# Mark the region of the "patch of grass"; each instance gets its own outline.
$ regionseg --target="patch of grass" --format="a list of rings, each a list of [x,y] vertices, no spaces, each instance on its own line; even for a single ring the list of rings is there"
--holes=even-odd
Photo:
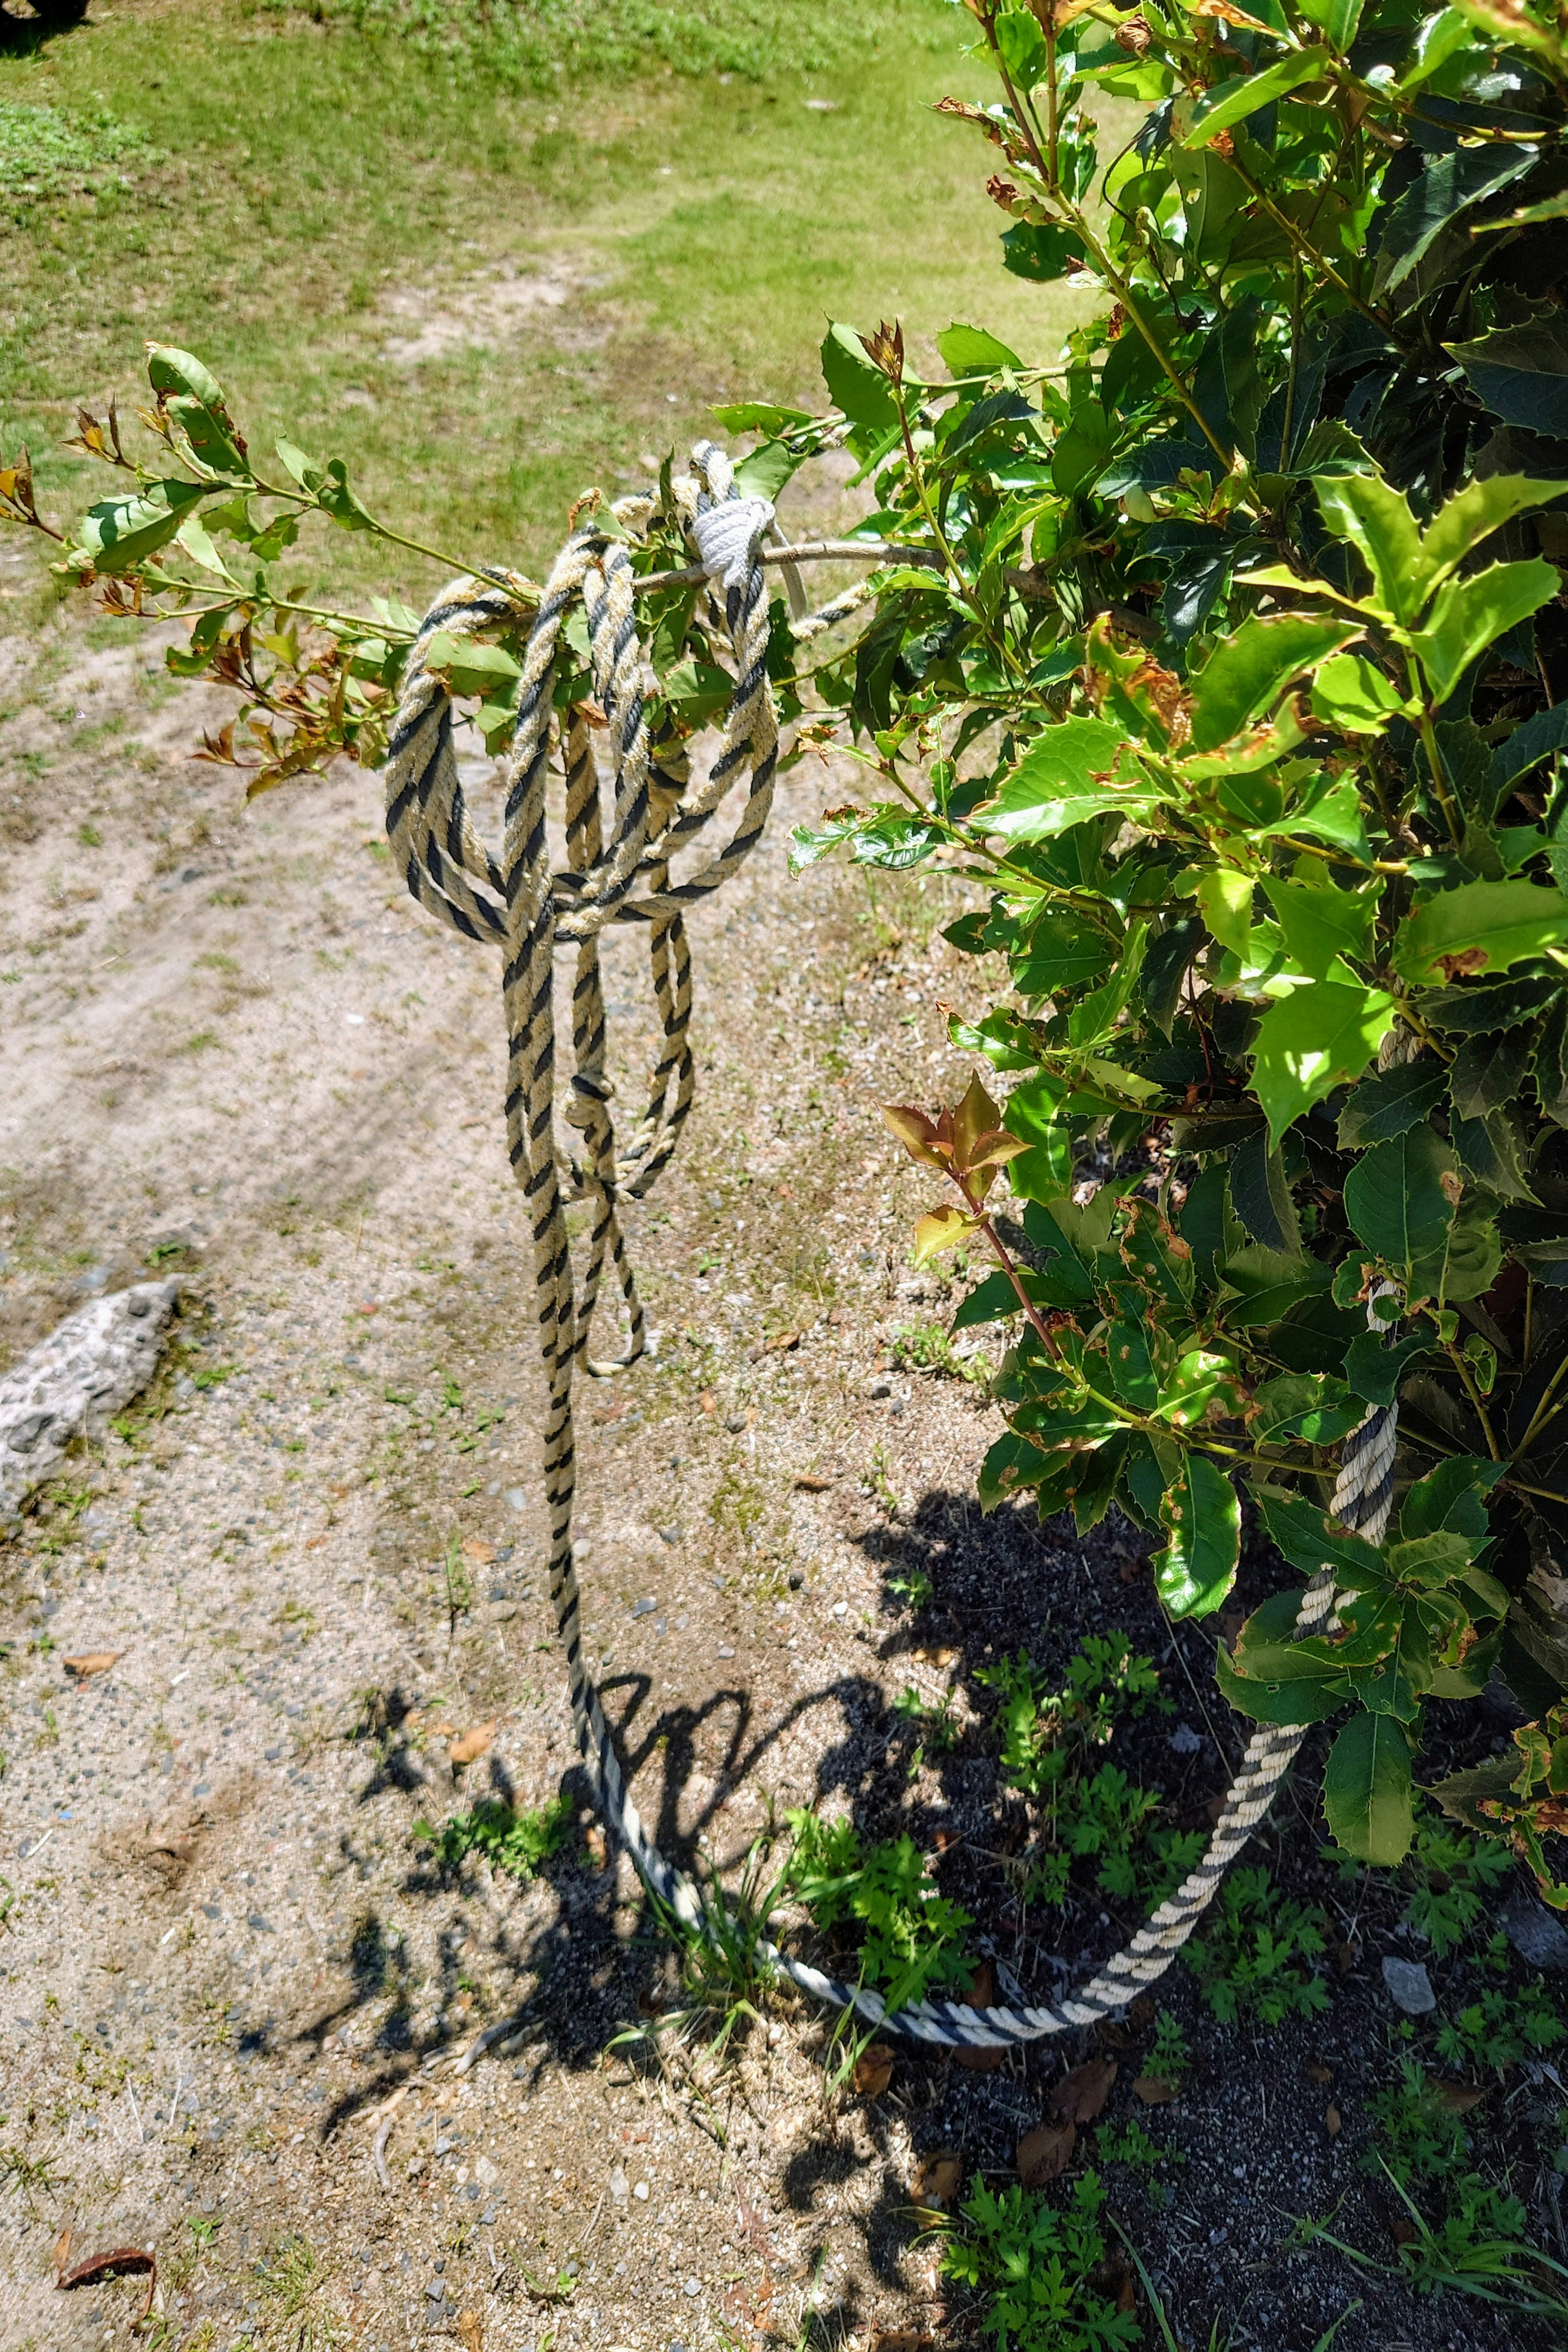
[[[569,1843],[574,1822],[574,1805],[570,1798],[563,1794],[537,1811],[519,1811],[503,1800],[479,1800],[467,1812],[452,1816],[437,1830],[422,1818],[413,1824],[412,1838],[433,1848],[432,1858],[442,1867],[455,1871],[469,1854],[478,1854],[500,1871],[525,1883]]]
[[[1267,1866],[1232,1868],[1206,1915],[1205,1932],[1192,1938],[1183,1949],[1182,1959],[1196,1979],[1205,2002],[1221,2021],[1232,2025],[1244,2011],[1270,2027],[1289,2016],[1318,2014],[1328,2007],[1328,1989],[1313,1965],[1324,1953],[1323,1915],[1315,1907],[1280,1895]]]
[[[255,2266],[263,2315],[263,2341],[289,2347],[289,2352],[332,2352],[347,2334],[341,2317],[323,2295],[329,2275],[321,2259],[305,2238],[291,2232],[280,2238],[269,2254]]]
[[[504,17],[512,26],[590,26],[572,91],[537,94],[473,51],[457,79],[444,33],[461,13],[429,5],[426,37],[391,38],[342,14],[325,36],[299,11],[237,20],[208,0],[157,10],[113,12],[83,35],[0,56],[0,100],[83,121],[98,106],[170,158],[168,203],[114,186],[27,198],[6,256],[11,330],[0,356],[5,453],[28,439],[46,510],[105,482],[63,439],[59,404],[113,386],[127,421],[145,396],[141,342],[149,334],[200,352],[222,378],[258,452],[281,430],[321,457],[342,457],[366,503],[411,536],[462,557],[542,566],[556,551],[571,500],[595,480],[612,492],[646,475],[639,455],[685,447],[724,397],[823,398],[816,355],[827,315],[868,320],[896,303],[922,357],[951,318],[968,316],[982,281],[987,321],[1018,349],[1048,363],[1082,301],[995,269],[1000,222],[984,193],[984,167],[960,130],[928,110],[946,89],[978,95],[984,74],[961,56],[965,19],[932,0],[708,0],[682,10],[605,0],[547,16],[532,5]],[[387,551],[331,530],[299,552],[327,594],[398,592],[418,606],[445,573],[415,555],[389,578]],[[765,82],[719,83],[704,61],[747,47]],[[423,361],[398,355],[438,311],[449,323]],[[582,68],[610,63],[601,35],[643,64],[584,81]],[[516,278],[546,289],[531,310],[505,294]],[[663,77],[661,56],[679,50],[696,78]],[[41,597],[47,583],[41,549],[30,556]]]
[[[895,1369],[941,1373],[983,1388],[989,1386],[994,1370],[984,1353],[973,1349],[959,1350],[943,1324],[933,1321],[900,1326],[891,1336],[890,1345]]]
[[[0,198],[37,196],[115,171],[123,174],[161,160],[142,132],[100,108],[79,112],[0,98]]]

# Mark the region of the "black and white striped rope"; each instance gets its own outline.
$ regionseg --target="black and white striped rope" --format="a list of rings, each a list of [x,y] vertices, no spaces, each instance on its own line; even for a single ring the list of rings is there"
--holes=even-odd
[[[695,477],[675,485],[683,523],[705,577],[704,627],[734,678],[721,742],[705,779],[693,786],[679,746],[654,738],[647,712],[652,676],[637,628],[629,545],[646,536],[655,508],[647,497],[620,501],[606,526],[590,519],[564,547],[539,602],[525,651],[513,746],[505,763],[506,832],[499,862],[474,832],[458,777],[450,695],[426,660],[437,632],[479,636],[516,619],[533,593],[511,575],[456,581],[426,614],[411,653],[386,765],[387,832],[411,895],[463,935],[500,948],[509,1047],[507,1144],[532,1223],[541,1347],[548,1390],[542,1458],[551,1525],[550,1590],[567,1664],[577,1746],[599,1810],[652,1894],[685,1927],[703,1933],[712,1915],[696,1884],[658,1852],[626,1787],[611,1730],[584,1661],[572,1531],[574,1488],[573,1373],[624,1370],[646,1351],[643,1314],[619,1220],[618,1202],[645,1196],[672,1153],[693,1099],[690,960],[682,921],[688,908],[732,876],[761,837],[773,793],[778,730],[765,667],[769,624],[761,550],[775,517],[768,502],[739,496],[725,453],[704,442],[693,451]],[[1058,2007],[984,2008],[935,1999],[889,2013],[876,1990],[830,1977],[770,1945],[758,1955],[800,1990],[878,2028],[944,2047],[1005,2047],[1085,2026],[1122,2009],[1159,1977],[1188,1937],[1286,1777],[1304,1733],[1267,1725],[1252,1733],[1203,1860],[1123,1949]],[[615,1136],[599,940],[609,923],[645,926],[663,1038],[637,1125],[623,1146]],[[564,627],[575,606],[584,614],[595,706],[612,753],[613,800],[606,836],[588,709],[554,710]],[[554,950],[574,947],[572,1061],[563,1119],[579,1140],[574,1155],[558,1136]],[[629,1328],[625,1355],[611,1363],[589,1360],[588,1339],[606,1265],[619,1288]],[[729,841],[689,878],[671,880],[674,856],[696,840],[742,779],[747,799]],[[552,870],[546,824],[546,784],[553,751],[565,776],[566,866]],[[1331,1620],[1335,1587],[1326,1570],[1304,1589],[1297,1627],[1303,1634]],[[574,1279],[565,1220],[568,1196],[593,1202],[584,1266]],[[806,637],[862,601],[857,589],[793,627]],[[1359,1494],[1381,1453],[1363,1447],[1341,1485]],[[1376,1507],[1355,1523],[1375,1542],[1388,1516],[1379,1466]],[[511,2029],[507,2020],[472,2044],[462,2063]]]

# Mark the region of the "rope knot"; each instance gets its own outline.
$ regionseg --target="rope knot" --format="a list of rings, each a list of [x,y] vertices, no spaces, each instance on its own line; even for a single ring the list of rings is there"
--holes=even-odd
[[[775,510],[769,501],[757,498],[732,498],[694,514],[689,526],[700,562],[710,580],[720,583],[727,591],[743,586],[757,562],[762,541],[775,521]]]

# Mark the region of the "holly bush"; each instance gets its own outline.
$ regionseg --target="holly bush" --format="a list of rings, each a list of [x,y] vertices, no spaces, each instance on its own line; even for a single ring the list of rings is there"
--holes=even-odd
[[[1085,320],[1047,365],[963,323],[935,338],[943,374],[920,374],[896,325],[827,334],[821,415],[755,402],[718,412],[730,432],[758,435],[741,487],[770,497],[820,451],[847,446],[872,497],[860,536],[898,545],[860,626],[805,644],[776,601],[771,663],[784,715],[861,761],[864,797],[796,835],[795,856],[955,872],[989,894],[947,937],[981,961],[991,1009],[952,1034],[995,1075],[942,1114],[890,1113],[900,1139],[951,1188],[917,1233],[921,1255],[983,1235],[998,1262],[957,1315],[1014,1334],[997,1389],[1009,1425],[984,1467],[984,1501],[1027,1494],[1089,1528],[1114,1504],[1163,1540],[1154,1570],[1173,1616],[1215,1611],[1237,1572],[1245,1496],[1292,1568],[1335,1574],[1337,1618],[1297,1639],[1297,1587],[1268,1600],[1216,1663],[1226,1694],[1255,1719],[1300,1725],[1349,1713],[1330,1750],[1325,1804],[1342,1847],[1385,1864],[1406,1851],[1424,1702],[1473,1697],[1500,1672],[1531,1719],[1515,1750],[1448,1791],[1453,1809],[1526,1853],[1554,1901],[1568,1903],[1550,1857],[1568,1785],[1568,340],[1555,258],[1568,206],[1568,16],[1544,0],[1266,0],[966,1],[999,95],[942,109],[992,146],[1005,268],[1075,289]],[[127,456],[117,418],[81,414],[78,444],[129,478],[62,538],[59,569],[117,610],[186,614],[191,638],[171,665],[234,685],[242,714],[207,746],[267,788],[340,753],[377,761],[416,616],[391,597],[364,620],[278,583],[308,520],[412,544],[367,511],[342,468],[283,443],[264,472],[201,362],[153,346],[152,465]],[[655,726],[690,733],[727,696],[679,578],[647,595]],[[506,743],[536,586],[496,571],[517,614],[488,639],[437,639],[431,654],[492,749]],[[1398,1407],[1398,1514],[1381,1541],[1330,1517],[1338,1446],[1372,1410]],[[666,466],[638,570],[678,572],[687,560]],[[24,455],[0,473],[0,506],[41,529]],[[568,662],[555,687],[563,709],[590,692]],[[619,528],[595,493],[576,517]],[[986,1205],[1005,1170],[1011,1213]]]

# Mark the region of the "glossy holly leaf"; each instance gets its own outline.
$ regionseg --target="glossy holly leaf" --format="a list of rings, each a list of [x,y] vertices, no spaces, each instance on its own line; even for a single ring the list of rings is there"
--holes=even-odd
[[[1342,958],[1368,959],[1380,891],[1376,887],[1344,890],[1326,877],[1323,880],[1292,880],[1272,875],[1264,877],[1263,888],[1278,918],[1292,961],[1316,980],[1337,979],[1353,982],[1354,977]]]
[[[1488,777],[1494,808],[1510,785],[1531,768],[1568,744],[1568,702],[1562,702],[1532,716],[1512,732],[1493,752]]]
[[[1502,421],[1540,435],[1568,438],[1568,322],[1559,312],[1520,324],[1498,327],[1480,338],[1447,346],[1483,404]]]
[[[1490,1528],[1484,1499],[1505,1472],[1507,1465],[1473,1456],[1451,1456],[1410,1487],[1400,1512],[1399,1528],[1403,1538],[1413,1539],[1440,1532],[1455,1532],[1479,1544],[1488,1537]]]
[[[1192,149],[1205,147],[1222,132],[1305,84],[1324,79],[1331,61],[1326,47],[1305,47],[1257,72],[1232,77],[1214,87],[1201,101],[1179,143]]]
[[[852,429],[851,438],[863,449],[870,449],[897,428],[898,412],[886,375],[870,360],[855,329],[837,322],[830,327],[821,347],[821,370],[830,398],[847,418]]]
[[[1366,1152],[1345,1178],[1344,1212],[1357,1237],[1387,1264],[1399,1268],[1426,1258],[1442,1246],[1451,1223],[1458,1189],[1453,1178],[1454,1154],[1430,1126],[1422,1125]]]
[[[1169,1537],[1168,1547],[1152,1561],[1157,1594],[1171,1615],[1177,1618],[1206,1614],[1217,1608],[1233,1583],[1239,1556],[1240,1527],[1239,1503],[1231,1481],[1208,1456],[1186,1449],[1176,1481],[1168,1488],[1161,1507],[1161,1518]]]
[[[1258,1389],[1245,1420],[1254,1443],[1266,1444],[1298,1435],[1312,1444],[1332,1444],[1353,1430],[1364,1417],[1365,1406],[1343,1382],[1320,1375],[1294,1374],[1271,1379]]]
[[[1399,1136],[1423,1121],[1443,1098],[1448,1082],[1446,1066],[1434,1059],[1405,1063],[1362,1077],[1346,1099],[1338,1119],[1337,1140],[1342,1150],[1359,1150]]]
[[[1431,1352],[1430,1326],[1426,1326],[1400,1339],[1384,1338],[1369,1328],[1357,1334],[1345,1352],[1343,1367],[1346,1384],[1368,1406],[1389,1407],[1394,1402],[1402,1379],[1411,1364]]]
[[[1115,811],[1135,819],[1156,806],[1165,793],[1132,757],[1126,729],[1100,718],[1076,716],[1047,729],[1024,755],[993,799],[975,813],[977,824],[1009,840],[1034,842],[1054,837],[1104,812]]]
[[[1418,997],[1416,1008],[1424,1024],[1458,1035],[1470,1036],[1509,1029],[1543,1012],[1555,998],[1562,1002],[1565,982],[1557,977],[1522,974],[1496,982],[1470,982],[1426,992]]]
[[[1215,1652],[1215,1678],[1222,1695],[1242,1716],[1258,1722],[1290,1726],[1312,1724],[1341,1711],[1352,1695],[1343,1675],[1308,1669],[1308,1661],[1300,1660],[1299,1670],[1288,1676],[1240,1672],[1221,1645]]]
[[[1191,741],[1194,752],[1211,751],[1232,740],[1248,723],[1269,715],[1287,685],[1359,634],[1356,625],[1292,614],[1251,617],[1218,646],[1202,669],[1188,678],[1192,697]]]
[[[1293,1122],[1338,1086],[1359,1076],[1394,1022],[1394,1001],[1382,991],[1319,981],[1279,1000],[1264,1015],[1254,1044],[1253,1086],[1268,1121],[1271,1139],[1276,1144]]]
[[[1390,1715],[1363,1713],[1354,1717],[1338,1735],[1330,1752],[1324,1777],[1324,1811],[1331,1832],[1342,1850],[1367,1863],[1391,1867],[1402,1861],[1415,1835],[1410,1739],[1399,1723]]]
[[[1264,1485],[1254,1489],[1254,1496],[1270,1538],[1289,1562],[1310,1578],[1326,1568],[1333,1570],[1341,1583],[1358,1591],[1377,1589],[1386,1581],[1381,1552],[1351,1532],[1330,1526],[1321,1507],[1303,1496]]]
[[[1434,701],[1446,702],[1470,665],[1558,593],[1561,583],[1556,568],[1539,556],[1525,562],[1494,565],[1468,577],[1450,580],[1440,589],[1426,625],[1414,633],[1413,647],[1428,678]]]
[[[1354,474],[1319,479],[1314,487],[1326,525],[1337,536],[1347,539],[1359,550],[1372,574],[1377,602],[1383,611],[1399,622],[1413,623],[1426,601],[1420,530],[1406,499],[1376,476]]]
[[[1020,371],[1025,364],[1011,349],[984,330],[955,322],[936,336],[937,349],[952,376],[962,378],[994,374],[1008,369]]]
[[[1535,1047],[1536,1031],[1534,1024],[1523,1024],[1498,1034],[1468,1038],[1460,1046],[1449,1069],[1449,1093],[1457,1112],[1465,1119],[1481,1119],[1515,1098],[1521,1091]]]
[[[1429,593],[1489,536],[1517,515],[1542,506],[1568,489],[1568,481],[1520,475],[1490,475],[1470,482],[1439,509],[1423,537],[1424,582]]]
[[[1390,718],[1402,707],[1404,698],[1384,673],[1363,656],[1346,652],[1332,656],[1315,671],[1310,701],[1314,714],[1348,733],[1378,734],[1384,731]]]
[[[1568,898],[1557,885],[1542,886],[1525,879],[1468,882],[1438,893],[1408,915],[1395,935],[1393,958],[1395,970],[1413,985],[1456,981],[1463,974],[1503,971],[1521,961],[1539,956],[1568,940]]]
[[[1012,1282],[1005,1274],[999,1270],[988,1276],[965,1296],[954,1316],[952,1328],[956,1330],[984,1325],[1023,1312],[1022,1305]],[[1030,1286],[1026,1269],[1020,1277]]]
[[[1530,172],[1536,159],[1532,152],[1521,155],[1497,143],[1426,157],[1424,169],[1390,210],[1378,253],[1374,284],[1378,299],[1394,290],[1406,280],[1446,228],[1473,205]]]

